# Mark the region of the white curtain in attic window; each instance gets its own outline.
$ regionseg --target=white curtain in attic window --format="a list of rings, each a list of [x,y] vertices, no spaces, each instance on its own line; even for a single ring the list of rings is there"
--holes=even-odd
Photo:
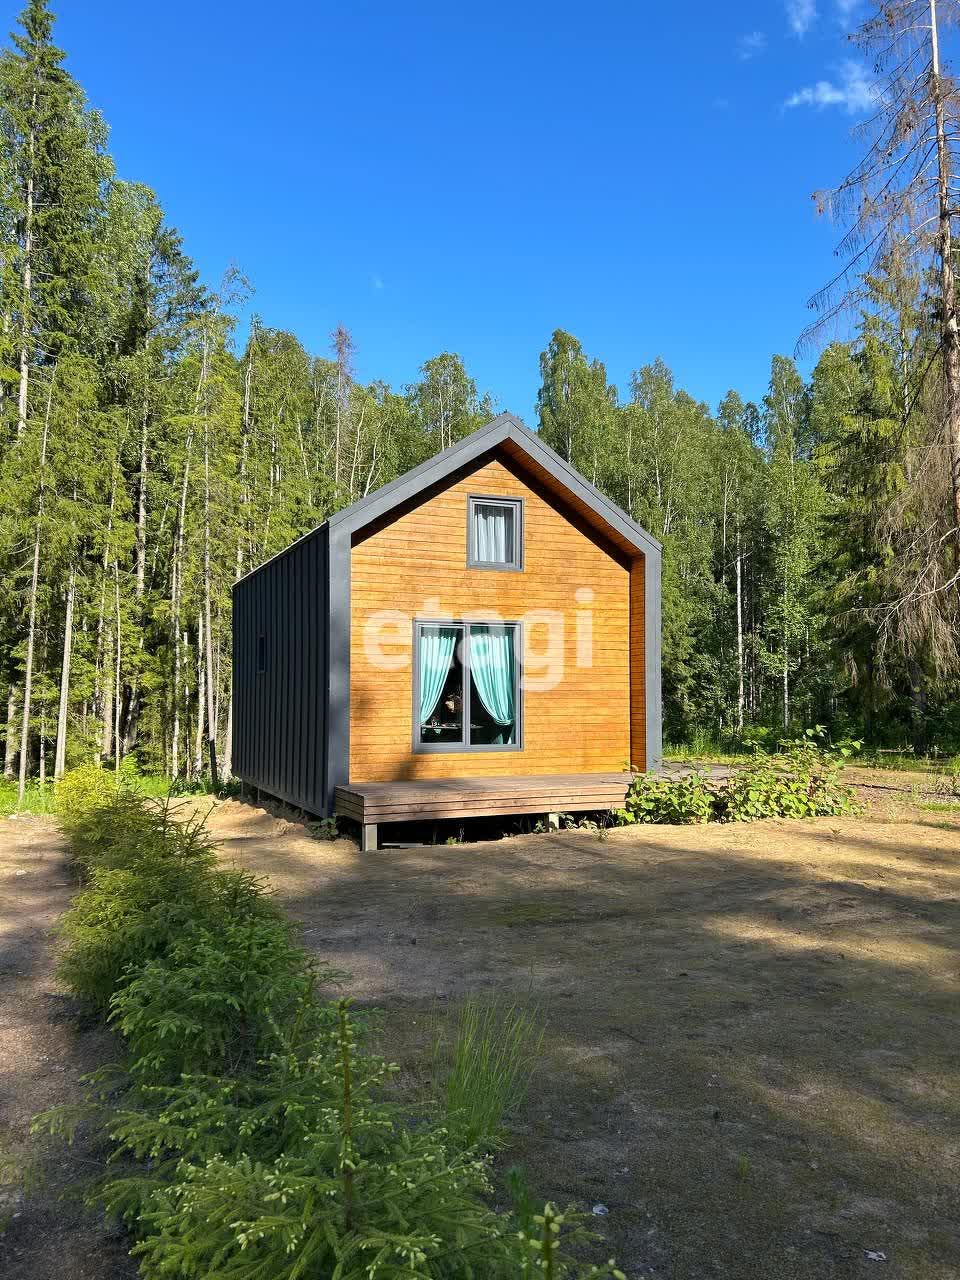
[[[477,502],[474,507],[475,531],[475,557],[478,562],[513,564],[515,559],[514,548],[514,523],[515,509],[511,506],[503,506]]]

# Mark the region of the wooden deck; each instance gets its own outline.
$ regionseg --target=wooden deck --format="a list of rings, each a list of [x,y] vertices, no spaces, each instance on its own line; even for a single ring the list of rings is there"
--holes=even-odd
[[[384,823],[465,817],[480,817],[523,814],[578,812],[615,808],[623,805],[631,774],[617,773],[439,779],[384,782],[357,782],[335,788],[335,813],[358,821],[363,831],[362,849],[377,848],[377,827]]]

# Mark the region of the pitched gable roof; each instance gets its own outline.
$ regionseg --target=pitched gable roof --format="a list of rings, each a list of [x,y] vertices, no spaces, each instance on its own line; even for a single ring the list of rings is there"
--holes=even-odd
[[[458,470],[498,448],[530,472],[550,490],[567,501],[618,546],[630,552],[659,556],[661,544],[566,462],[513,414],[503,413],[481,428],[364,498],[330,517],[330,530],[353,534],[444,480]]]

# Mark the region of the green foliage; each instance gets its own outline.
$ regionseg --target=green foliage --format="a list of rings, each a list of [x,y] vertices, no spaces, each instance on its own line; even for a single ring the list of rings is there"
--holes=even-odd
[[[616,817],[623,824],[645,823],[686,824],[707,822],[714,818],[715,782],[694,770],[679,779],[669,779],[647,774],[637,774],[632,780],[624,808],[617,811]]]
[[[747,768],[737,771],[727,780],[718,798],[721,821],[749,821],[769,817],[804,818],[840,815],[856,811],[857,806],[852,792],[840,780],[843,763],[859,745],[843,743],[831,749],[822,744],[823,727],[807,730],[801,738],[784,743],[781,754],[775,762],[759,757]]]
[[[245,871],[215,868],[216,852],[201,820],[176,821],[169,802],[152,802],[121,790],[104,805],[61,815],[70,834],[78,863],[87,875],[87,883],[75,899],[60,925],[65,946],[60,961],[60,975],[75,991],[106,1012],[116,992],[140,966],[162,958],[194,929],[205,929],[216,937],[242,917],[278,922],[279,914],[263,895],[259,882]]]
[[[492,1210],[488,1148],[523,1091],[543,1035],[538,1020],[517,1007],[465,1006],[453,1045],[445,1097],[450,1124],[438,1123],[436,1106],[412,1110],[388,1099],[384,1085],[393,1068],[365,1048],[362,1028],[345,999],[331,1005],[317,999],[317,986],[334,975],[313,970],[256,879],[218,867],[203,824],[176,822],[169,803],[152,802],[122,786],[104,790],[97,774],[84,772],[60,792],[61,812],[87,883],[68,915],[63,971],[74,990],[107,1009],[124,1045],[124,1061],[91,1077],[87,1101],[36,1117],[35,1127],[71,1137],[80,1122],[97,1125],[112,1145],[114,1166],[90,1188],[90,1199],[130,1226],[144,1277],[230,1276],[233,1280],[288,1280],[337,1276],[348,1280],[528,1276],[622,1278],[611,1264],[596,1268],[578,1260],[580,1248],[593,1239],[576,1214],[533,1213],[528,1197],[516,1215]]]
[[[330,841],[336,840],[339,834],[338,825],[338,820],[336,816],[330,816],[309,824],[309,828],[313,836],[318,839]]]
[[[274,1045],[282,1027],[289,1023],[312,991],[313,979],[300,949],[292,944],[281,920],[268,916],[242,917],[221,922],[218,932],[192,921],[163,953],[142,964],[110,999],[111,1019],[124,1036],[131,1059],[130,1070],[139,1078],[165,1080],[187,1072],[213,1072],[253,1051],[261,1052]]]
[[[443,1023],[438,1029],[434,1046],[434,1082],[445,1103],[447,1127],[461,1147],[495,1144],[501,1136],[506,1118],[514,1112],[524,1097],[542,1047],[543,1025],[538,1013],[520,1005],[467,999],[459,1008],[451,1035]]]
[[[115,772],[108,771],[97,764],[87,763],[67,772],[55,785],[56,810],[65,829],[70,833],[74,822],[82,824],[116,797],[120,787],[120,781]]]
[[[633,778],[624,808],[616,813],[620,823],[660,823],[673,824],[751,821],[772,817],[807,818],[855,813],[858,807],[852,790],[840,781],[843,764],[861,745],[857,742],[845,742],[833,747],[826,745],[824,727],[818,726],[795,739],[784,741],[777,756],[764,756],[758,753],[748,765],[734,770],[725,778],[713,778],[695,770],[676,780],[641,773]]]
[[[56,808],[53,785],[49,783],[29,783],[26,787],[23,804],[18,804],[18,788],[16,783],[0,781],[0,819],[7,818],[16,813],[49,814],[55,812]]]
[[[342,508],[486,423],[493,410],[457,354],[445,351],[425,361],[412,384],[401,389],[357,379],[352,337],[338,327],[326,352],[309,352],[295,334],[253,318],[243,344],[236,334],[249,289],[234,271],[215,290],[205,287],[150,188],[118,179],[106,150],[107,128],[70,74],[46,0],[30,0],[0,63],[0,674],[7,692],[5,777],[16,774],[23,721],[27,718],[25,773],[40,778],[92,759],[135,758],[145,772],[172,777],[176,788],[209,789],[203,742],[211,736],[227,769],[233,580]],[[539,424],[542,437],[662,542],[663,691],[666,732],[673,739],[728,742],[757,725],[782,736],[816,720],[879,744],[960,750],[956,597],[945,578],[947,487],[926,373],[936,367],[922,278],[894,254],[864,280],[865,313],[855,342],[831,344],[806,382],[790,358],[773,356],[767,393],[758,407],[729,390],[714,409],[683,391],[662,359],[634,369],[619,394],[602,362],[569,333],[556,329],[540,359]],[[31,787],[24,807],[47,811],[47,791]],[[207,725],[201,686],[213,689],[216,724]],[[877,627],[896,616],[881,645]],[[0,814],[13,808],[0,787]]]

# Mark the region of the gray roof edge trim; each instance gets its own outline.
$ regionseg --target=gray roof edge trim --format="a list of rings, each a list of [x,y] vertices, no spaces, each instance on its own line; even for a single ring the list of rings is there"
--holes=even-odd
[[[518,442],[534,456],[539,452],[544,465],[568,488],[582,498],[603,518],[637,544],[640,550],[662,554],[662,544],[642,526],[632,519],[621,507],[606,496],[534,432],[522,426],[524,434]]]
[[[329,524],[332,528],[344,525],[354,532],[441,480],[456,469],[507,440],[514,442],[534,460],[540,462],[554,477],[641,552],[661,555],[662,548],[659,542],[564,460],[513,414],[505,413],[380,489],[330,517]]]
[[[494,447],[508,436],[510,427],[517,422],[513,415],[502,414],[481,428],[439,452],[370,494],[331,516],[330,523],[334,527],[344,524],[353,532],[419,493],[460,466]]]

